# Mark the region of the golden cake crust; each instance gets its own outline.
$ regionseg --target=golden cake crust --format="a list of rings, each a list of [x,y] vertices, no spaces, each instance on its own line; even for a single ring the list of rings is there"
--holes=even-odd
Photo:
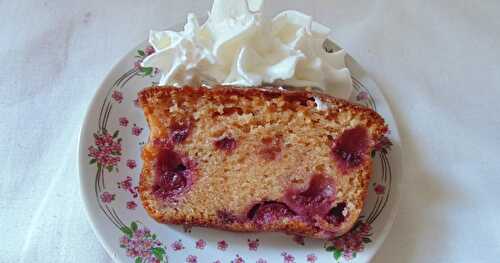
[[[241,88],[228,86],[220,86],[215,88],[195,87],[151,87],[139,92],[139,104],[143,109],[150,128],[149,143],[144,147],[142,155],[144,162],[141,174],[139,190],[143,206],[151,217],[161,223],[203,226],[242,232],[277,231],[317,238],[330,238],[344,234],[354,225],[362,209],[372,171],[372,161],[369,155],[375,145],[388,131],[383,119],[374,111],[330,96],[309,91],[291,91],[270,87]],[[335,225],[321,216],[299,214],[260,224],[249,218],[253,206],[270,202],[287,203],[286,193],[293,189],[307,189],[316,174],[321,174],[335,183],[335,196],[330,207],[336,207],[343,202],[343,221]],[[187,189],[172,199],[162,199],[155,195],[155,163],[165,144],[191,163],[193,172]],[[360,160],[354,168],[343,168],[332,154],[333,145],[337,144],[341,135],[352,129],[366,129],[367,145]],[[189,131],[178,141],[172,143],[173,126],[183,126]],[[234,139],[228,151],[217,149],[216,142],[222,138]],[[329,106],[325,109],[318,109],[317,99]]]

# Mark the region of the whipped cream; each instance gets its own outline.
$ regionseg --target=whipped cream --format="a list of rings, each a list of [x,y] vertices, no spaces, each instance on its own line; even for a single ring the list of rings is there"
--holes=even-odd
[[[315,87],[337,97],[348,98],[352,89],[352,85],[350,73],[345,64],[345,54],[343,50],[327,54],[323,47],[324,42],[330,32],[329,28],[313,21],[311,17],[297,11],[285,11],[270,19],[264,18],[261,13],[262,0],[215,0],[207,21],[201,26],[195,14],[189,14],[183,31],[151,31],[149,42],[156,51],[142,62],[143,67],[154,67],[160,69],[162,73],[160,85],[184,86],[213,85],[217,84],[242,86],[246,87],[266,84],[301,87]]]

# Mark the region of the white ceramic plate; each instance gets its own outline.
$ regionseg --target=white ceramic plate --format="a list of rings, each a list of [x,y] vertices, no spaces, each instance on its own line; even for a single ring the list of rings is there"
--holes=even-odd
[[[79,172],[82,196],[91,223],[98,238],[114,260],[118,262],[250,262],[267,263],[284,262],[369,262],[383,242],[395,217],[399,195],[399,185],[402,175],[400,141],[396,125],[388,105],[377,86],[351,57],[347,56],[347,64],[353,75],[355,91],[350,100],[363,104],[374,109],[384,117],[390,128],[389,140],[393,143],[392,147],[385,146],[374,155],[374,175],[370,184],[368,198],[358,225],[348,234],[334,241],[304,239],[277,233],[262,233],[256,234],[234,233],[196,227],[191,229],[175,226],[158,224],[146,214],[136,193],[142,163],[140,157],[141,147],[147,141],[148,128],[141,109],[136,106],[135,101],[139,90],[152,84],[158,79],[154,69],[140,68],[136,62],[148,54],[147,44],[143,43],[129,53],[113,68],[97,91],[87,112],[80,135],[79,150]],[[330,42],[325,45],[325,49],[336,49],[335,45]]]

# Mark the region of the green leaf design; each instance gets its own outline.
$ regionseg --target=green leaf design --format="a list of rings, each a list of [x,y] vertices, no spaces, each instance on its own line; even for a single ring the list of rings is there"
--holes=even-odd
[[[353,258],[354,258],[358,255],[357,254],[355,251],[353,254]]]
[[[93,165],[92,164],[96,163],[97,160],[95,159],[91,159],[89,163],[89,164]]]
[[[113,170],[113,166],[108,166],[105,168],[109,171],[107,172],[112,172]]]
[[[138,54],[142,57],[145,56],[145,52],[142,50],[137,50]]]
[[[342,255],[342,251],[337,249],[335,249],[333,253],[333,255],[335,259],[336,260],[338,261]]]
[[[138,226],[136,222],[132,222],[131,224],[131,228],[133,232],[136,232],[138,228]]]
[[[326,246],[326,251],[329,252],[331,252],[335,250],[335,247],[333,246],[328,246],[327,248]]]
[[[140,71],[145,75],[143,76],[148,76],[152,74],[153,70],[153,67],[144,67],[140,69],[142,70]]]
[[[374,158],[376,154],[376,151],[372,151],[371,153],[371,157]]]
[[[153,234],[152,237],[153,240],[157,239],[156,238],[156,234]]]
[[[120,230],[130,238],[132,237],[133,233],[133,232],[129,227],[125,226],[123,227],[121,227]]]
[[[102,164],[100,163],[99,164],[98,162],[97,167],[99,171],[102,167]]]
[[[156,247],[151,249],[152,254],[159,260],[163,260],[163,258],[165,254],[165,250],[161,247]]]
[[[119,130],[116,130],[113,135],[113,138],[116,138],[119,134]]]
[[[362,239],[364,243],[369,243],[373,241],[371,239],[367,237],[363,237]]]
[[[135,260],[135,263],[142,263],[142,258],[141,257],[137,257]]]

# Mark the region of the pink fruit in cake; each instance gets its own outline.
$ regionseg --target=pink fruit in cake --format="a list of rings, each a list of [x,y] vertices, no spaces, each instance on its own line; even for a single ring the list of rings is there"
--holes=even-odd
[[[268,224],[272,222],[281,218],[294,216],[295,214],[286,204],[278,202],[263,202],[265,203],[260,203],[253,206],[248,213],[247,217],[253,221],[258,224]]]
[[[181,123],[183,124],[177,123],[173,123],[170,127],[170,131],[171,133],[170,138],[173,144],[179,144],[183,142],[189,135],[191,129],[191,125],[188,123]]]
[[[308,188],[304,190],[290,188],[286,193],[284,199],[285,203],[292,209],[300,215],[311,217],[315,215],[323,216],[328,213],[335,199],[336,189],[335,190],[334,182],[323,174],[315,174],[310,180]]]
[[[367,153],[369,145],[368,131],[363,127],[354,127],[356,128],[349,129],[345,131],[337,138],[335,140],[332,146],[332,154],[335,160],[336,160],[341,171],[345,172],[349,169],[358,167],[367,157]]]
[[[193,168],[191,162],[174,151],[170,149],[163,149],[158,155],[155,167],[156,178],[155,179],[155,183],[153,187],[153,193],[158,197],[164,199],[170,198],[182,193],[191,185]]]
[[[347,206],[345,202],[340,202],[342,203],[339,203],[331,209],[329,213],[325,216],[325,218],[327,222],[336,226],[337,226],[344,222],[345,220],[345,216],[344,211],[346,207]]]
[[[214,142],[214,145],[217,149],[225,151],[228,153],[231,153],[237,146],[236,140],[234,138],[228,137],[224,137],[220,139],[219,139]]]

